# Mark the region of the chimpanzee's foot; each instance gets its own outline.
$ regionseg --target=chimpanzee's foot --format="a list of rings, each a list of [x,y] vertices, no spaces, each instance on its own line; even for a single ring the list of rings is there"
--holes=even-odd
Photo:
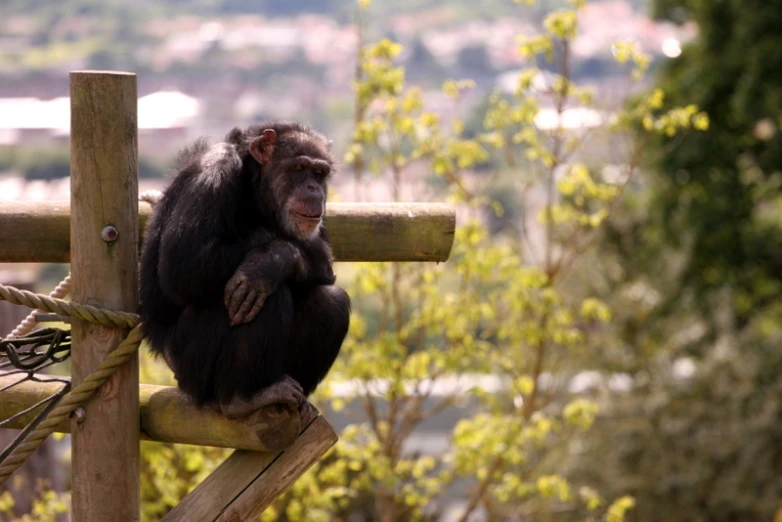
[[[224,416],[230,419],[236,419],[245,417],[261,409],[274,405],[278,407],[297,411],[306,400],[303,390],[299,383],[286,374],[281,380],[260,391],[248,400],[238,397],[233,397],[229,403],[219,403],[220,410]]]

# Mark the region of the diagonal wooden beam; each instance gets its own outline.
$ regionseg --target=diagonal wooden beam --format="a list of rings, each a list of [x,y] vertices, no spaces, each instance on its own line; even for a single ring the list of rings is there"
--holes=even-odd
[[[163,518],[161,522],[233,522],[253,520],[335,444],[337,437],[330,425],[319,415],[302,433],[290,447],[279,453],[266,453],[237,450]]]

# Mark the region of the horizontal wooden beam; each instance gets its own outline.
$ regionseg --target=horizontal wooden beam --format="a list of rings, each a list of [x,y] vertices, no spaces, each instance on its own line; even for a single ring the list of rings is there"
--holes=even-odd
[[[455,225],[455,211],[452,205],[441,203],[328,203],[325,221],[336,259],[340,261],[445,261],[449,256],[453,242]],[[68,263],[70,254],[70,207],[68,202],[5,202],[0,205],[0,262],[31,262]],[[139,207],[139,220],[142,233],[151,211],[149,203],[141,203]]]
[[[282,412],[273,417],[258,414],[238,421],[228,420],[216,411],[196,408],[187,396],[175,387],[140,384],[140,427],[142,440],[148,440],[259,451],[277,451],[289,447],[299,434],[301,426],[298,413]],[[50,397],[63,387],[63,383],[24,381],[0,392],[0,419],[6,419]],[[14,420],[7,428],[23,429],[39,410],[35,410]],[[20,380],[20,375],[0,375],[0,390]],[[58,432],[69,433],[71,426],[69,419],[57,427]],[[42,379],[48,376],[39,375]]]

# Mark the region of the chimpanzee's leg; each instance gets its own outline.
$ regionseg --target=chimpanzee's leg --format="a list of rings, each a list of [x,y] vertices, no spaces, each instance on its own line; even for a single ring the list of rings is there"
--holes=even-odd
[[[349,327],[350,299],[346,292],[337,286],[318,286],[304,296],[294,295],[294,313],[292,329],[285,361],[284,372],[301,384],[305,395],[311,394],[326,375],[336,359]]]
[[[232,418],[243,417],[266,406],[276,404],[297,409],[305,399],[302,388],[297,382],[285,375],[284,362],[293,324],[294,308],[291,292],[285,284],[268,297],[259,313],[251,322],[228,328],[223,341],[222,352],[216,363],[215,387],[218,404],[225,415]],[[227,322],[227,312],[222,310]]]

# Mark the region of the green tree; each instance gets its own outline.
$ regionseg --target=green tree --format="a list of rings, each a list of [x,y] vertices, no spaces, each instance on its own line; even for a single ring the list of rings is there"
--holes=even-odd
[[[356,422],[345,429],[335,450],[262,517],[266,520],[345,520],[357,512],[372,520],[434,520],[440,513],[444,497],[458,495],[466,501],[453,515],[463,522],[482,509],[491,521],[532,517],[536,520],[590,519],[621,520],[634,501],[624,496],[607,507],[595,490],[566,480],[556,469],[570,437],[589,428],[598,412],[594,402],[568,396],[563,386],[563,364],[611,314],[601,301],[570,294],[564,278],[621,193],[621,186],[598,178],[593,170],[573,160],[585,137],[566,132],[562,117],[571,104],[593,105],[591,92],[573,84],[569,76],[570,46],[577,33],[577,14],[581,1],[569,8],[557,10],[546,17],[542,34],[522,40],[519,50],[532,64],[520,74],[517,93],[511,99],[493,95],[485,119],[485,129],[476,140],[463,137],[463,122],[427,111],[418,88],[405,86],[403,69],[393,64],[402,47],[388,40],[362,48],[356,85],[357,119],[354,140],[345,157],[359,184],[366,170],[389,181],[394,199],[402,198],[401,186],[421,164],[445,181],[449,196],[472,218],[458,228],[451,260],[443,266],[384,264],[360,266],[350,290],[354,305],[351,333],[328,382],[353,383],[337,397],[325,389],[318,396],[339,411],[349,402]],[[486,198],[465,171],[489,157],[489,149],[498,151],[522,185],[543,189],[544,196],[538,217],[544,240],[538,251],[513,236],[489,236],[476,216],[503,210]],[[635,110],[616,119],[611,130],[620,131],[643,121],[650,133],[664,133],[685,126],[707,126],[705,115],[690,107],[661,110],[662,96],[657,91],[644,98]],[[477,406],[453,428],[449,444],[436,456],[406,451],[414,431],[424,422],[466,400]],[[635,76],[641,75],[649,60],[629,44],[617,44],[617,60],[636,64]],[[558,125],[544,129],[535,124],[543,103],[554,104]],[[457,101],[472,82],[448,81],[442,89]],[[489,391],[470,383],[469,374],[493,376],[497,385]],[[433,389],[451,384],[451,392],[433,396]],[[533,81],[541,76],[551,80],[543,90]],[[538,63],[558,72],[544,76]],[[630,161],[624,181],[637,165]]]
[[[664,230],[666,241],[682,247],[688,256],[679,280],[682,290],[693,292],[693,298],[710,324],[714,324],[712,311],[715,294],[728,299],[738,328],[745,326],[760,309],[774,305],[782,289],[782,223],[779,218],[782,153],[782,69],[782,34],[778,29],[782,23],[782,2],[778,0],[709,2],[658,0],[655,4],[655,16],[679,23],[694,22],[698,29],[697,37],[685,46],[681,57],[667,62],[660,72],[657,83],[667,92],[667,104],[694,103],[708,114],[712,124],[706,132],[684,132],[652,143],[650,165],[656,174],[653,181],[655,200],[651,203],[661,212],[652,224]]]
[[[576,1],[545,16],[542,34],[521,40],[518,50],[529,60],[512,97],[492,95],[480,134],[466,137],[462,120],[427,111],[421,89],[406,86],[404,70],[395,63],[402,47],[387,40],[361,48],[356,85],[356,123],[344,163],[354,167],[357,185],[369,174],[388,180],[393,199],[402,200],[402,185],[423,170],[437,175],[444,190],[432,196],[457,202],[465,218],[457,230],[451,261],[442,265],[386,263],[347,267],[354,276],[348,286],[355,305],[350,333],[336,366],[315,400],[327,401],[333,410],[349,409],[359,417],[342,433],[339,445],[262,517],[266,520],[345,520],[356,512],[378,521],[435,520],[447,495],[465,499],[455,516],[464,522],[482,509],[490,520],[530,518],[537,520],[602,520],[620,522],[635,501],[625,496],[608,505],[587,482],[568,480],[561,471],[562,457],[570,455],[569,439],[591,427],[598,413],[595,402],[568,394],[565,384],[573,370],[569,361],[610,318],[610,309],[600,300],[572,292],[566,277],[611,212],[636,165],[634,152],[618,182],[604,179],[598,167],[578,159],[586,136],[569,132],[562,121],[570,106],[594,108],[592,92],[574,84],[570,76],[571,46],[578,32],[578,10],[584,2]],[[143,481],[144,517],[157,519],[219,460],[221,450],[152,444],[144,446]],[[544,195],[536,216],[530,216],[525,205],[521,234],[489,234],[480,219],[488,212],[503,213],[503,208],[485,196],[492,185],[470,175],[469,170],[492,154],[504,157],[505,169],[523,188],[520,197],[535,189]],[[688,126],[705,127],[708,120],[693,107],[663,109],[660,91],[644,96],[635,109],[616,118],[608,132],[625,131],[630,125],[643,126],[651,133],[669,133]],[[425,422],[467,401],[468,405],[440,455],[432,456],[408,450],[414,432]],[[649,61],[631,45],[619,43],[615,49],[618,61],[633,64],[638,77]],[[442,90],[458,103],[471,81],[447,81]],[[554,106],[555,126],[541,126],[536,122],[544,104]],[[528,234],[532,219],[543,234],[538,244]],[[489,377],[489,387],[476,386],[474,376]]]
[[[708,2],[661,0],[655,2],[655,16],[678,23],[695,23],[698,33],[679,57],[663,64],[655,83],[666,92],[664,106],[690,101],[709,114],[710,126],[705,132],[685,129],[676,135],[650,140],[645,173],[625,199],[617,219],[608,225],[599,254],[606,268],[598,282],[616,314],[613,331],[592,354],[595,365],[632,376],[632,387],[625,392],[600,394],[607,415],[584,442],[587,459],[570,462],[579,470],[567,476],[594,479],[604,493],[629,490],[638,500],[635,521],[699,521],[770,520],[779,515],[782,484],[779,473],[782,457],[778,444],[782,411],[778,396],[782,381],[780,286],[782,282],[782,134],[780,31],[782,2]]]

